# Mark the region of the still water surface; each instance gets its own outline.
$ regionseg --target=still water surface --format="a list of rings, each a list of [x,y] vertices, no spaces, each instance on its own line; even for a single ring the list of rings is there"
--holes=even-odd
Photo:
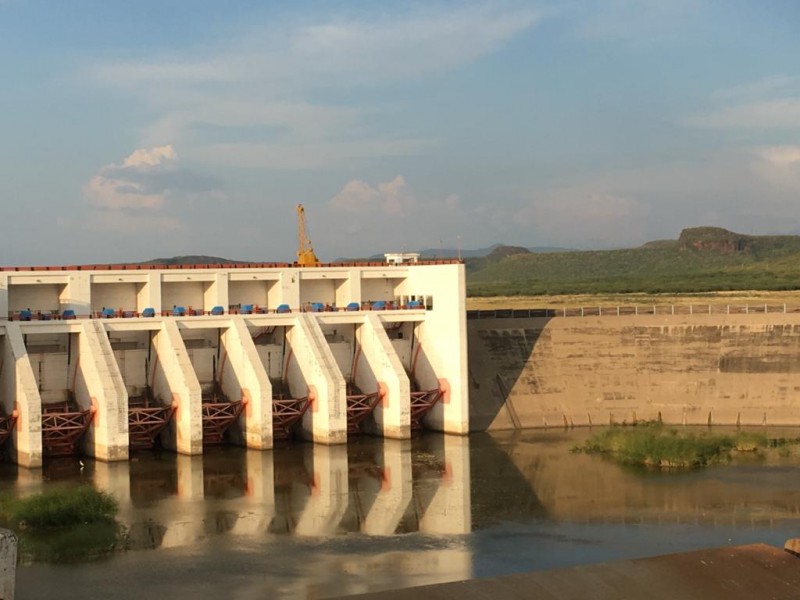
[[[54,462],[38,472],[0,465],[1,490],[22,495],[56,487],[88,483],[113,494],[120,504],[118,519],[128,533],[127,549],[98,560],[67,565],[36,562],[31,557],[18,569],[17,596],[20,600],[57,597],[61,599],[172,597],[207,599],[317,598],[719,546],[761,542],[777,545],[800,534],[800,465],[796,459],[753,460],[691,472],[656,473],[622,467],[603,459],[569,452],[589,434],[588,430],[480,434],[465,438],[429,434],[408,442],[363,438],[340,448],[298,443],[264,453],[234,448],[211,449],[202,457],[141,453],[131,463],[109,464],[86,460]]]

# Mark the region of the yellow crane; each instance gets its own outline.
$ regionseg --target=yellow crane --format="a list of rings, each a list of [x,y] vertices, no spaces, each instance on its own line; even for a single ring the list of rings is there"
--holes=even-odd
[[[308,236],[305,223],[305,212],[302,204],[297,204],[296,208],[298,223],[298,250],[297,252],[298,264],[302,266],[318,266],[320,262],[313,250],[310,238]]]

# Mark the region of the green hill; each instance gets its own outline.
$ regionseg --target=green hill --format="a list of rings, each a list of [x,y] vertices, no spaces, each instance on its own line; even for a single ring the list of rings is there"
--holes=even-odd
[[[766,290],[800,289],[800,236],[748,236],[713,227],[685,229],[677,240],[658,240],[637,248],[602,251],[578,251],[537,254],[522,252],[505,252],[499,247],[490,256],[466,261],[468,294],[473,296],[643,292],[648,293],[671,293],[753,289]]]

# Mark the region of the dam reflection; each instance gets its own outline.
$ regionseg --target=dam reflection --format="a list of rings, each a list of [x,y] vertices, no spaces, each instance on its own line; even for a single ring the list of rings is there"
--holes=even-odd
[[[340,447],[318,444],[292,444],[267,452],[221,447],[202,456],[143,453],[127,463],[87,462],[82,469],[74,461],[54,462],[42,471],[18,470],[16,481],[18,495],[39,491],[62,480],[69,483],[79,479],[112,494],[119,502],[118,520],[128,531],[130,549],[182,547],[215,535],[253,536],[262,539],[269,536],[328,537],[349,533],[383,536],[414,532],[435,535],[465,534],[471,531],[469,439],[455,436],[427,436],[414,440],[364,439]]]
[[[588,429],[568,430],[501,432],[473,437],[473,501],[487,508],[473,513],[475,528],[481,528],[506,519],[519,520],[518,515],[555,522],[586,523],[670,523],[733,527],[772,526],[775,522],[800,519],[800,488],[796,485],[800,472],[797,456],[758,457],[748,453],[740,454],[730,463],[698,470],[654,471],[622,465],[601,457],[571,451],[593,432]],[[503,481],[506,490],[517,490],[502,499],[484,494],[483,490],[494,487]],[[797,437],[798,430],[767,429],[767,437]]]
[[[353,440],[346,446],[292,444],[264,452],[222,447],[196,457],[143,453],[130,463],[54,462],[39,472],[0,464],[0,480],[21,495],[83,481],[113,493],[120,503],[118,518],[128,532],[130,552],[118,553],[102,561],[71,565],[68,569],[41,563],[26,565],[19,571],[19,588],[30,590],[30,597],[82,598],[87,580],[95,582],[98,597],[141,598],[168,590],[202,600],[236,592],[236,598],[320,598],[546,568],[552,568],[732,544],[762,542],[778,545],[796,535],[800,519],[800,463],[797,456],[739,463],[690,472],[654,473],[626,468],[601,458],[569,452],[592,432],[552,430],[481,434],[465,437],[432,435],[401,441],[366,438]],[[202,582],[185,574],[204,573]],[[775,434],[797,437],[796,432]]]

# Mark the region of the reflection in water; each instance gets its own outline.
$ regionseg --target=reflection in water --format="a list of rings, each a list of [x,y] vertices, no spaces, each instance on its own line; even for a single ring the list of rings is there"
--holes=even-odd
[[[590,432],[532,431],[465,438],[433,434],[406,441],[353,438],[346,447],[292,443],[266,453],[226,447],[211,449],[203,458],[139,452],[130,463],[58,462],[39,472],[0,465],[0,479],[17,494],[29,494],[50,486],[87,482],[114,494],[120,504],[118,519],[127,532],[127,551],[100,563],[73,565],[67,570],[42,564],[23,567],[19,574],[19,597],[43,597],[57,589],[61,598],[79,597],[88,584],[101,596],[135,598],[153,595],[217,598],[235,589],[237,598],[317,598],[375,590],[722,545],[761,541],[781,545],[800,526],[800,490],[793,485],[800,475],[800,468],[790,459],[758,465],[733,465],[692,472],[650,473],[627,469],[597,457],[570,453]]]

